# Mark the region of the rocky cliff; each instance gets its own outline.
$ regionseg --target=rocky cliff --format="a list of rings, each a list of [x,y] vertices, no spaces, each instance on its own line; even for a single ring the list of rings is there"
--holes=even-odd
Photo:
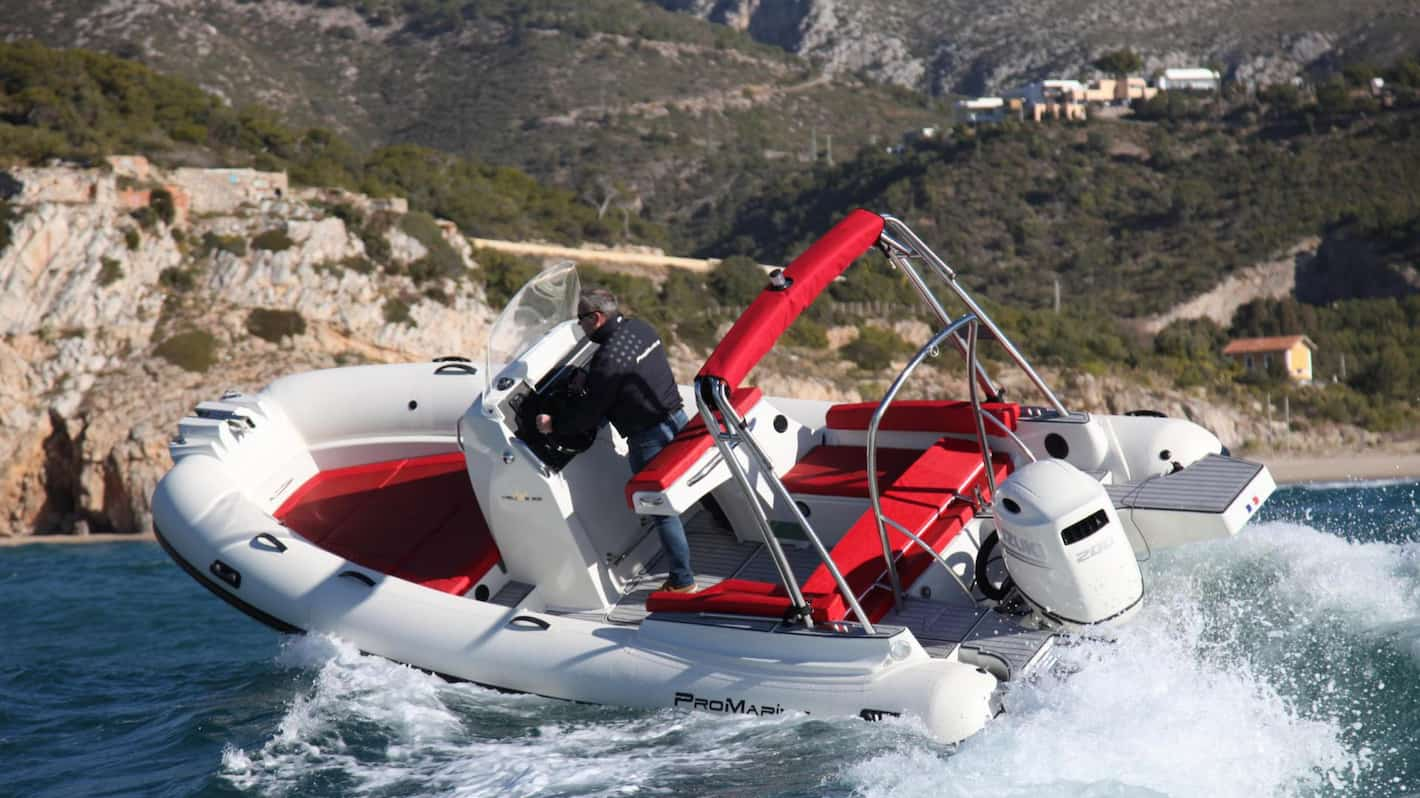
[[[401,360],[481,351],[490,314],[479,285],[449,278],[417,286],[410,277],[367,268],[364,240],[329,211],[333,204],[398,215],[404,203],[380,203],[355,195],[315,192],[250,194],[239,182],[261,176],[246,170],[184,170],[188,175],[141,170],[11,169],[25,191],[11,201],[11,243],[0,255],[0,370],[0,536],[52,531],[146,531],[150,493],[167,462],[166,442],[176,423],[195,403],[231,388],[253,391],[285,372],[347,363]],[[132,183],[161,185],[201,210],[171,224],[135,213]],[[305,330],[282,337],[252,327],[253,309],[295,310]],[[383,233],[394,270],[427,254],[420,242],[393,225]],[[471,268],[470,248],[449,226],[446,240]],[[277,242],[268,249],[247,245],[264,233]]]
[[[757,39],[816,60],[833,72],[865,72],[877,79],[919,89],[977,94],[999,91],[1020,81],[1051,76],[1088,76],[1090,62],[1108,50],[1128,47],[1143,55],[1146,73],[1163,67],[1215,65],[1239,80],[1268,83],[1286,81],[1312,67],[1360,57],[1383,60],[1412,51],[1420,34],[1420,15],[1413,6],[1369,0],[1340,4],[1287,0],[1191,0],[1187,2],[1145,2],[1052,0],[979,3],[962,0],[879,0],[869,3],[834,0],[767,2],[763,0],[659,0],[663,6],[742,29]]]
[[[429,250],[399,225],[406,204],[332,191],[287,189],[283,175],[237,170],[156,171],[140,159],[116,159],[106,169],[51,168],[10,170],[10,244],[0,251],[0,532],[0,537],[41,533],[142,532],[151,529],[150,494],[169,463],[166,444],[178,421],[198,403],[232,389],[252,392],[288,372],[356,363],[418,360],[446,354],[480,355],[492,317],[467,242],[448,224],[440,232],[468,274],[417,283],[407,273]],[[1286,428],[1260,407],[1235,408],[1138,378],[1046,374],[1070,406],[1102,412],[1149,408],[1197,420],[1231,444],[1285,445]],[[822,352],[777,351],[753,377],[770,394],[852,401],[881,394],[887,370],[873,380]],[[911,395],[963,396],[967,390],[955,365],[944,371],[925,368]],[[682,381],[695,372],[704,355],[675,344],[672,363]],[[1308,433],[1310,445],[1324,447],[1358,439],[1362,432],[1334,429]],[[923,341],[931,334],[921,322],[897,322],[895,331],[909,341]],[[346,223],[348,218],[384,218],[378,240]],[[830,329],[831,348],[838,348],[858,334],[855,327]],[[373,269],[365,258],[371,245],[387,251],[385,268]],[[1030,402],[1031,393],[1020,379],[1006,377],[1014,396]],[[255,310],[286,320],[281,329],[262,328]],[[170,198],[171,222],[153,211]]]

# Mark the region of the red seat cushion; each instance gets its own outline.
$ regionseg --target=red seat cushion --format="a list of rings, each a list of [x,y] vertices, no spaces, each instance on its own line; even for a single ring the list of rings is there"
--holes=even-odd
[[[628,481],[625,490],[626,502],[634,509],[633,497],[635,492],[642,491],[655,492],[664,491],[688,471],[711,446],[713,441],[702,420],[697,414],[645,467]],[[762,397],[762,391],[756,387],[734,389],[730,395],[731,405],[742,418]]]
[[[920,454],[880,497],[884,513],[922,538],[937,551],[941,551],[974,515],[971,505],[957,498],[957,493],[966,494],[984,481],[984,463],[973,443],[944,438]],[[855,596],[863,596],[861,603],[870,620],[879,621],[894,606],[890,591],[872,589],[886,571],[874,514],[868,509],[829,553]],[[743,580],[728,580],[695,594],[653,593],[646,605],[652,611],[683,612],[717,612],[781,618],[791,605],[782,586]],[[826,566],[820,564],[804,583],[802,591],[811,604],[815,622],[823,623],[845,619],[849,608]],[[910,585],[924,573],[934,558],[889,524],[887,530],[892,552],[897,559],[901,585]],[[998,481],[1006,479],[1010,461],[999,456],[993,460]]]
[[[445,592],[462,595],[501,558],[466,475],[463,454],[455,453],[388,461],[319,472],[298,489],[273,513],[282,523],[322,549],[370,569]]]
[[[710,587],[695,593],[677,593],[669,591],[654,591],[647,600],[647,610],[654,612],[703,612],[771,617],[781,617],[792,607],[783,586],[763,582],[734,579],[727,579]]]
[[[818,446],[811,450],[782,478],[782,482],[791,493],[868,498],[869,494],[865,448],[854,446]],[[880,490],[884,490],[922,454],[916,450],[880,448],[877,453],[876,468]]]
[[[970,401],[905,400],[892,403],[883,418],[879,429],[886,431],[935,432],[941,434],[976,434],[976,428]],[[866,430],[880,403],[862,402],[835,405],[827,412],[826,425],[829,429],[846,430]],[[982,408],[1000,420],[1011,430],[1017,429],[1020,413],[1020,405],[1013,403],[983,403]],[[986,435],[1000,434],[1000,429],[987,422]]]

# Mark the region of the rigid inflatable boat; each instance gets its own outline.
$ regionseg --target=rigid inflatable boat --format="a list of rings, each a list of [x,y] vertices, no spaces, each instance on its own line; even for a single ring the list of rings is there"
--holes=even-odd
[[[369,652],[459,680],[569,700],[750,715],[911,716],[942,741],[961,741],[1002,710],[1000,687],[1049,663],[1059,637],[1127,620],[1146,595],[1138,561],[1149,551],[1236,534],[1275,488],[1266,467],[1230,457],[1214,435],[1191,422],[1152,415],[1099,415],[1068,410],[938,257],[900,220],[859,210],[770,279],[682,394],[697,417],[641,473],[630,473],[625,442],[609,426],[578,440],[543,436],[532,419],[575,400],[580,369],[595,350],[573,320],[580,285],[571,263],[547,268],[520,290],[491,329],[486,359],[331,369],[282,378],[252,397],[230,391],[183,420],[170,448],[174,465],[157,487],[152,506],[160,542],[182,569],[228,603],[280,630],[333,633]],[[880,402],[841,404],[768,396],[742,380],[802,311],[861,254],[877,246],[915,289],[940,325],[896,377]],[[919,365],[948,347],[960,351],[971,391],[955,402],[896,399]],[[658,591],[666,576],[650,517],[669,514],[685,518],[699,591],[688,594]],[[1008,403],[976,354],[987,340],[1040,391],[1040,405]]]

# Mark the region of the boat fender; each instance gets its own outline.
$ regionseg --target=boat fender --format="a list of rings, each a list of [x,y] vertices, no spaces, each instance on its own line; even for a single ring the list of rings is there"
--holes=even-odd
[[[955,743],[964,740],[982,729],[997,712],[993,702],[999,681],[985,669],[959,666],[945,671],[933,684],[923,720],[929,732],[942,742]]]

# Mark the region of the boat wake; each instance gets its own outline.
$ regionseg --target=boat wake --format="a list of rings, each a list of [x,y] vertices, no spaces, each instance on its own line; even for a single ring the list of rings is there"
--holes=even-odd
[[[1275,521],[1255,527],[1233,540],[1170,551],[1150,564],[1150,605],[1110,643],[1092,642],[1061,650],[1062,666],[1010,692],[1005,715],[946,759],[907,749],[888,752],[846,771],[863,795],[1211,795],[1216,796],[1405,794],[1420,785],[1399,783],[1396,772],[1415,774],[1413,720],[1420,708],[1420,572],[1420,544],[1352,543],[1309,527]]]
[[[322,637],[292,639],[277,664],[311,673],[270,738],[251,748],[226,747],[220,775],[234,787],[264,794],[494,795],[759,794],[902,796],[1304,795],[1400,795],[1419,789],[1413,721],[1420,712],[1420,577],[1420,543],[1354,543],[1304,525],[1273,521],[1256,526],[1234,540],[1168,551],[1147,566],[1150,601],[1134,622],[1118,629],[1115,642],[1086,642],[1058,649],[1059,665],[1027,683],[1012,683],[1005,715],[957,748],[936,744],[914,722],[864,723],[797,717],[761,719],[589,706],[456,684],[358,652],[346,642]]]

